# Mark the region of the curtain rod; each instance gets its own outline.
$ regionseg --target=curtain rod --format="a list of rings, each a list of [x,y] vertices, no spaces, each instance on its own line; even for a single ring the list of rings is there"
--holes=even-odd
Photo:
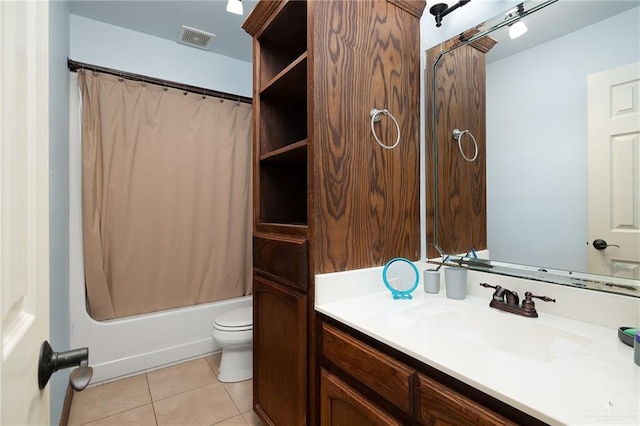
[[[252,104],[252,98],[232,94],[180,83],[141,75],[85,63],[75,61],[68,58],[68,67],[70,71],[75,72],[81,69],[109,74],[135,81],[139,81],[182,90],[202,95],[237,101],[245,103]]]

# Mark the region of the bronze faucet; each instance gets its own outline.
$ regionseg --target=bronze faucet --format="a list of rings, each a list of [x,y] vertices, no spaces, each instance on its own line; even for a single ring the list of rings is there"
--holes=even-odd
[[[490,303],[490,307],[527,317],[538,317],[533,298],[537,298],[546,302],[556,302],[556,300],[546,296],[538,296],[534,295],[530,292],[525,292],[525,298],[520,305],[519,302],[519,298],[517,293],[502,287],[499,285],[494,286],[486,283],[480,283],[479,285],[486,288],[494,288],[495,290],[492,299]]]

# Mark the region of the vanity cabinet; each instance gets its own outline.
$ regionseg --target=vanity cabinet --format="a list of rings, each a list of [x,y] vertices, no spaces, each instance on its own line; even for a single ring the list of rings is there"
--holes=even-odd
[[[420,17],[426,4],[425,0],[368,0],[354,1],[332,0],[260,0],[242,26],[253,38],[254,63],[253,112],[253,155],[254,281],[264,293],[265,276],[272,291],[269,297],[254,295],[254,407],[264,423],[280,425],[316,424],[319,418],[320,373],[316,348],[318,331],[314,308],[314,274],[381,266],[396,256],[416,260],[420,257],[419,88]],[[288,303],[306,303],[306,314],[297,308],[295,317],[299,324],[292,333],[305,333],[306,343],[296,334],[296,344],[279,347],[269,343],[268,332],[278,324],[291,330],[293,313],[276,309],[276,291],[296,294],[300,298],[281,298]],[[267,359],[306,359],[306,372],[280,384],[272,383],[283,379],[266,371],[274,368]],[[398,122],[399,130],[388,116],[383,116],[375,126],[378,137],[391,146],[399,135],[400,141],[395,149],[383,149],[372,136],[370,111],[375,108],[389,110]],[[297,408],[286,414],[280,412],[294,400]],[[282,403],[278,406],[270,402],[277,397]]]
[[[364,419],[351,424],[411,424],[434,425],[512,425],[523,424],[534,425],[543,423],[501,402],[403,354],[397,353],[392,349],[344,325],[328,321],[322,316],[320,341],[322,358],[321,425],[345,424],[342,419]]]
[[[321,426],[350,426],[357,425],[361,426],[374,425],[402,425],[402,423],[377,406],[348,385],[332,374],[323,369],[321,373]]]
[[[421,422],[425,424],[452,425],[466,424],[479,426],[502,425],[513,425],[517,424],[490,410],[478,403],[423,374],[418,374],[419,402],[420,409],[419,413]]]

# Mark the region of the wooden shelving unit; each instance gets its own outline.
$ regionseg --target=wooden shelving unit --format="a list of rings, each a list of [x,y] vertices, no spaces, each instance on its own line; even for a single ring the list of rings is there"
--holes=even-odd
[[[417,260],[419,253],[419,20],[426,3],[422,0],[301,1],[297,0],[260,0],[242,27],[253,37],[254,55],[254,225],[253,229],[254,303],[254,409],[265,424],[315,425],[319,418],[319,363],[316,357],[317,326],[314,308],[315,274],[384,265],[390,258],[400,256]],[[402,127],[402,144],[396,151],[383,150],[371,136],[369,111],[373,108],[390,108]],[[386,122],[380,131],[390,133]]]

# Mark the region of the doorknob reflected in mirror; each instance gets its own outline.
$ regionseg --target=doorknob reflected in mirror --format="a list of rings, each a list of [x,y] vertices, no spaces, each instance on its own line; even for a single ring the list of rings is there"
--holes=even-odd
[[[601,239],[597,239],[593,241],[593,247],[597,250],[603,250],[607,248],[608,247],[615,247],[620,248],[620,246],[612,244],[610,246],[605,240]]]

